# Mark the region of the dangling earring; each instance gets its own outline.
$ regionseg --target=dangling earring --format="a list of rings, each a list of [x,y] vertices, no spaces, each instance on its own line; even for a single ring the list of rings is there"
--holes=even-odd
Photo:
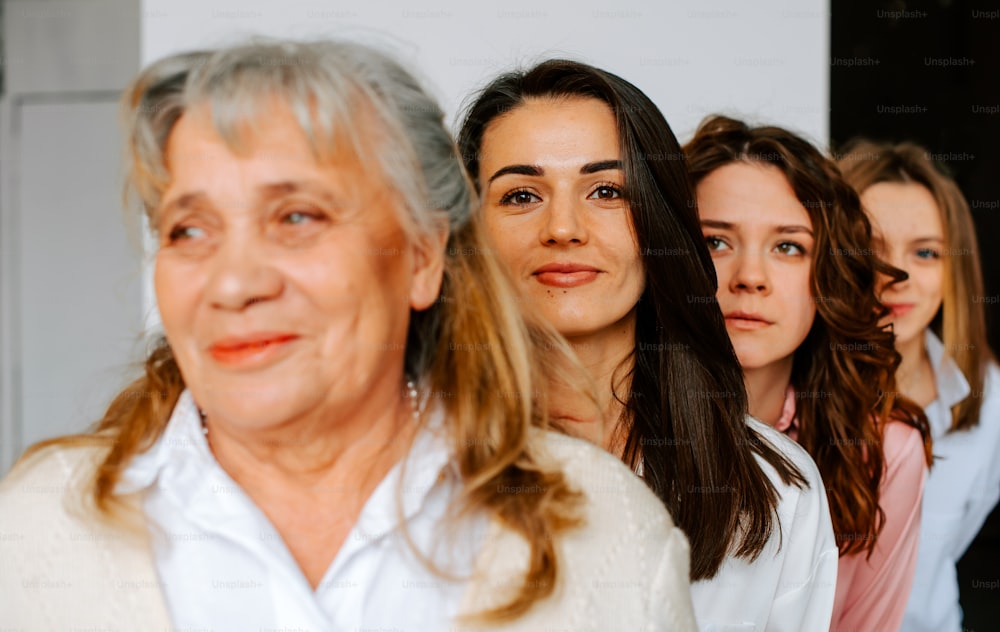
[[[421,410],[418,391],[415,382],[411,379],[407,379],[406,383],[407,393],[406,392],[407,398],[410,402],[412,413],[414,420],[419,420]]]

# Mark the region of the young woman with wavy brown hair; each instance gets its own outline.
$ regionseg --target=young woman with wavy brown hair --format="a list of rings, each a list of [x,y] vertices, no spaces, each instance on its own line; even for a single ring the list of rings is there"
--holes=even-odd
[[[829,626],[837,559],[826,503],[815,465],[793,441],[749,417],[742,374],[715,300],[714,268],[700,232],[692,188],[681,149],[661,112],[639,88],[611,73],[573,60],[548,60],[526,70],[501,74],[475,95],[466,111],[458,143],[481,196],[481,214],[497,256],[512,271],[522,305],[537,310],[568,339],[598,389],[599,409],[555,387],[550,405],[552,414],[570,430],[600,444],[631,466],[661,499],[692,544],[692,593],[699,624],[706,630],[743,626],[755,629],[820,630]]]
[[[955,181],[936,164],[926,149],[912,143],[890,144],[859,140],[847,144],[837,161],[848,183],[855,187],[874,227],[876,248],[885,260],[908,273],[908,280],[884,286],[880,299],[893,311],[889,317],[902,360],[896,372],[899,390],[925,409],[934,439],[935,465],[928,476],[923,497],[921,534],[914,584],[907,606],[902,630],[957,632],[963,628],[956,565],[1000,498],[1000,372],[986,337],[983,285],[976,234],[969,206]]]
[[[899,280],[905,276],[875,257],[870,226],[857,197],[833,163],[807,141],[779,127],[752,127],[728,117],[715,116],[705,119],[684,149],[696,188],[703,233],[719,276],[718,300],[743,370],[752,414],[796,439],[816,461],[825,484],[840,555],[836,599],[831,630],[888,630],[898,628],[913,577],[920,521],[919,506],[929,456],[926,420],[919,408],[896,395],[895,369],[899,362],[891,331],[879,322],[889,311],[878,302],[876,290],[880,276]]]
[[[657,498],[619,462],[588,443],[547,430],[547,380],[574,363],[566,344],[537,318],[526,323],[502,269],[486,252],[472,188],[438,106],[403,67],[383,53],[352,43],[265,41],[162,59],[143,71],[124,94],[131,184],[138,192],[157,240],[154,283],[164,336],[145,362],[145,375],[123,390],[91,433],[49,441],[32,449],[0,486],[0,534],[17,534],[16,546],[0,546],[0,627],[12,629],[306,629],[533,630],[569,626],[579,629],[693,629],[686,542]]]

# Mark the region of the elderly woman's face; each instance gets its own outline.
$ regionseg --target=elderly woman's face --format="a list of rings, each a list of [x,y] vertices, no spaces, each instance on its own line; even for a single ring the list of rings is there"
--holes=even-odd
[[[155,288],[165,332],[185,380],[199,405],[210,415],[221,415],[252,427],[264,427],[327,411],[340,413],[392,383],[399,388],[410,309],[425,309],[436,299],[440,286],[444,248],[420,248],[407,237],[400,223],[397,198],[378,169],[361,163],[344,141],[330,162],[318,163],[289,108],[275,102],[245,134],[243,151],[236,155],[216,133],[207,110],[191,110],[178,121],[169,138],[166,157],[171,178],[155,220],[161,240],[155,267]]]

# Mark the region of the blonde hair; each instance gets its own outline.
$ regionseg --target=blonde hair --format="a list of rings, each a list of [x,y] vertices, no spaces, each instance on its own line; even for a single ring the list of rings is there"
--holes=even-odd
[[[925,187],[935,199],[944,226],[945,250],[942,308],[931,323],[932,330],[942,338],[946,355],[953,359],[968,381],[973,394],[982,393],[987,364],[993,357],[986,335],[985,315],[982,304],[975,299],[983,294],[983,282],[975,229],[968,204],[956,183],[933,160],[927,150],[913,143],[887,144],[860,139],[850,142],[839,157],[838,164],[847,180],[860,194],[873,185],[884,182],[915,184]],[[968,429],[978,425],[982,397],[966,397],[952,408],[951,431]]]
[[[150,66],[127,88],[123,100],[129,158],[128,188],[139,195],[152,226],[169,173],[163,157],[173,124],[189,109],[209,104],[214,125],[225,141],[236,149],[247,123],[256,121],[257,108],[276,97],[290,107],[319,160],[331,154],[333,139],[347,139],[362,159],[379,165],[402,202],[400,212],[413,240],[423,238],[446,220],[450,229],[441,297],[428,311],[412,313],[405,359],[407,373],[441,396],[462,488],[460,511],[484,511],[525,539],[531,551],[523,582],[506,604],[475,616],[488,623],[515,619],[553,592],[558,572],[555,537],[578,524],[579,495],[542,453],[532,434],[548,423],[545,385],[553,377],[572,384],[574,360],[567,344],[539,318],[521,314],[509,280],[486,248],[480,225],[474,215],[475,195],[439,108],[410,74],[388,56],[356,43],[256,41],[237,47],[171,56]],[[101,445],[107,449],[93,476],[91,500],[101,516],[112,519],[121,505],[113,492],[130,460],[159,439],[185,384],[168,343],[162,337],[146,359],[144,375],[122,390],[90,434],[58,438],[32,446],[25,457],[49,446]],[[542,492],[522,495],[506,490],[527,488]],[[477,349],[476,353],[450,353],[454,349]],[[373,124],[357,125],[359,117]]]

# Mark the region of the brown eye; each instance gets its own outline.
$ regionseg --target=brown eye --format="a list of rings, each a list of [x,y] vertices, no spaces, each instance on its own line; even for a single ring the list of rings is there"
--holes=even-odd
[[[611,200],[621,198],[621,191],[617,187],[609,185],[601,185],[592,192],[588,198],[592,199]]]
[[[500,205],[513,205],[515,206],[531,204],[541,201],[538,196],[526,190],[515,190],[504,195],[500,201]]]
[[[782,254],[795,256],[804,255],[806,252],[804,247],[798,243],[789,241],[780,243],[774,249]]]
[[[708,236],[704,238],[707,246],[710,251],[719,251],[723,249],[727,246],[725,242],[720,238],[713,236]]]

